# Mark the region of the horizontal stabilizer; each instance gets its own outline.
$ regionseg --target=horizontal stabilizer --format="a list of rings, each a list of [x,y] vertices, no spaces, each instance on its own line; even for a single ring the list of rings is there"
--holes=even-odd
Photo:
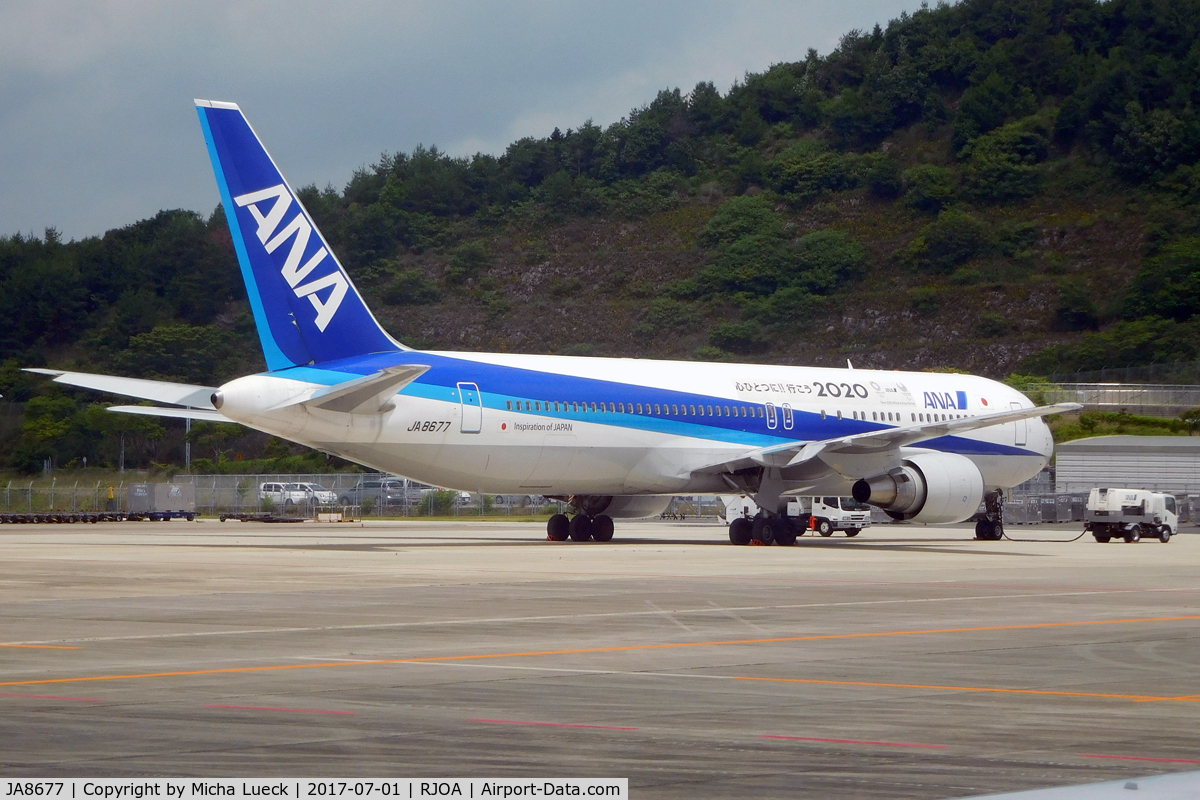
[[[210,398],[217,388],[188,384],[39,368],[25,368],[26,372],[53,376],[55,383],[158,402],[204,409],[214,409]]]
[[[405,386],[430,369],[428,365],[410,365],[390,367],[362,378],[330,387],[300,403],[308,407],[353,414],[374,414],[391,409],[391,398]]]
[[[147,406],[111,406],[106,410],[115,412],[171,418],[200,420],[216,422],[232,422],[215,410],[211,410],[191,408],[174,408]]]

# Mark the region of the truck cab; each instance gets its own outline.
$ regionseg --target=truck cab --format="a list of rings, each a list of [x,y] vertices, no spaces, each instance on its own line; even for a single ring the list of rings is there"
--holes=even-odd
[[[862,529],[871,526],[871,507],[850,497],[817,496],[812,497],[801,497],[788,503],[788,516],[809,517],[809,528],[826,537],[830,536],[836,531],[843,531],[849,537],[857,536]]]

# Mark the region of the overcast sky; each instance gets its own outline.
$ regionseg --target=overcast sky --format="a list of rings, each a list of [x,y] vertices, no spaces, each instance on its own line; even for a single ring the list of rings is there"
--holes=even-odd
[[[917,0],[817,0],[722,2],[703,0],[527,2],[368,0],[317,1],[211,0],[186,4],[161,1],[0,0],[0,236],[55,226],[68,238],[85,238],[174,207],[210,213],[219,200],[192,101],[195,97],[239,102],[291,184],[344,185],[356,168],[376,161],[381,152],[409,151],[420,142],[455,154],[500,153],[513,139],[573,127],[590,118],[605,127],[666,88],[691,89],[698,81],[713,80],[722,93],[747,71],[761,71],[775,62],[799,60],[810,46],[826,54],[849,28],[867,28],[919,7]]]

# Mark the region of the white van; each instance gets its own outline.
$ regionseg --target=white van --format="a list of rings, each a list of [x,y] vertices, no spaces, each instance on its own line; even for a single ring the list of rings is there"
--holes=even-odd
[[[1118,536],[1128,543],[1138,542],[1144,536],[1154,536],[1165,544],[1178,529],[1178,517],[1175,496],[1136,489],[1112,488],[1093,488],[1090,492],[1085,512],[1085,531],[1091,532],[1097,542],[1106,543]]]

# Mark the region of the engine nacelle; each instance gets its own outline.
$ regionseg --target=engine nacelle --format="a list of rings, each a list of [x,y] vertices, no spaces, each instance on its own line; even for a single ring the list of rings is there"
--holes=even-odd
[[[960,455],[947,453],[920,453],[905,459],[902,465],[885,474],[857,481],[852,488],[854,499],[883,508],[892,518],[932,524],[961,522],[968,519],[976,512],[984,494],[983,477],[972,460]]]
[[[673,498],[669,496],[601,496],[575,496],[574,501],[577,507],[584,512],[591,515],[605,514],[612,518],[623,518],[630,519],[657,516],[665,510]]]

